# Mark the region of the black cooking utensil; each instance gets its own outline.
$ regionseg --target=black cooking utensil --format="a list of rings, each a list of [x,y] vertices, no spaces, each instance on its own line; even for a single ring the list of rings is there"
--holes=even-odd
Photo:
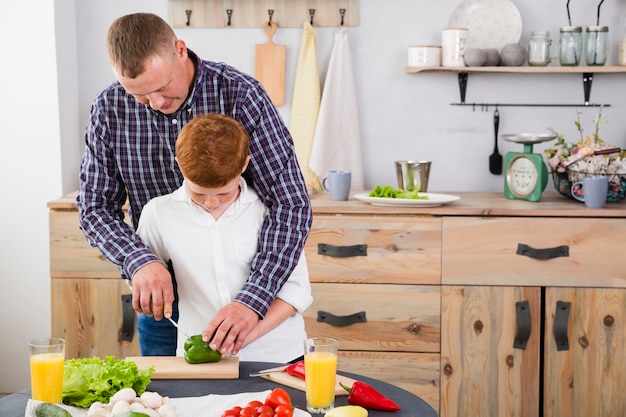
[[[489,157],[489,169],[492,174],[497,175],[501,175],[502,173],[503,158],[498,149],[498,141],[499,119],[499,112],[497,107],[494,112],[494,132],[495,136],[493,153]]]

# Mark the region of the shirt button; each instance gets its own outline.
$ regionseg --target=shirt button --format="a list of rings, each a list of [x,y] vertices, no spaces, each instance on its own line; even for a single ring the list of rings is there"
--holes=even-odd
[[[178,123],[177,119],[172,119],[172,124],[176,125]]]

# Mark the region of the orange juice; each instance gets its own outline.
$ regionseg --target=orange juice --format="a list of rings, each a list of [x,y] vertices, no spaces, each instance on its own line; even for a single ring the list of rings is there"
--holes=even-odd
[[[335,383],[337,364],[337,355],[333,352],[315,351],[306,353],[304,358],[305,366],[305,380],[307,404],[317,409],[325,409],[333,405],[335,396]]]
[[[30,357],[32,399],[52,403],[61,403],[62,399],[63,374],[64,368],[64,355],[61,353],[41,353],[35,354]]]

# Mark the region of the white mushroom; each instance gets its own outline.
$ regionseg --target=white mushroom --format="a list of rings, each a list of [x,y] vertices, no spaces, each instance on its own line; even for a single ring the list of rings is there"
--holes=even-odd
[[[137,394],[133,388],[123,388],[113,395],[110,399],[108,404],[114,404],[120,401],[124,401],[128,403],[133,402],[137,396]]]
[[[159,393],[146,391],[142,394],[139,401],[143,404],[145,408],[149,408],[157,410],[164,403],[163,398]]]
[[[111,415],[114,416],[125,413],[131,411],[129,402],[120,400],[114,404],[112,409],[111,410]]]
[[[106,417],[109,411],[108,407],[107,407],[103,404],[100,402],[96,402],[92,403],[88,410],[87,417]]]
[[[138,412],[140,413],[144,413],[145,415],[145,411],[147,408],[140,402],[135,402],[130,404],[130,411]]]
[[[144,412],[144,413],[150,417],[159,417],[159,415],[157,411],[153,409],[147,408],[146,408]]]
[[[164,404],[158,409],[158,413],[159,417],[178,417],[177,411],[175,407],[171,404]]]

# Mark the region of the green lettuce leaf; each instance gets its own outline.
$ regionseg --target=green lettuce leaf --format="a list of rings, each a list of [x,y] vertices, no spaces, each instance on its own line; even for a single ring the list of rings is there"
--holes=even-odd
[[[369,194],[370,197],[396,198],[411,199],[416,199],[427,200],[428,196],[419,194],[419,190],[410,191],[406,191],[402,189],[390,187],[389,185],[385,186],[376,185]]]
[[[65,361],[63,385],[63,403],[70,405],[86,408],[97,401],[107,404],[111,396],[123,388],[133,388],[139,396],[144,392],[147,386],[151,381],[150,377],[154,371],[154,366],[147,370],[139,370],[135,362],[123,360],[117,360],[112,356],[107,356],[105,360],[95,357],[91,358],[69,359]]]

